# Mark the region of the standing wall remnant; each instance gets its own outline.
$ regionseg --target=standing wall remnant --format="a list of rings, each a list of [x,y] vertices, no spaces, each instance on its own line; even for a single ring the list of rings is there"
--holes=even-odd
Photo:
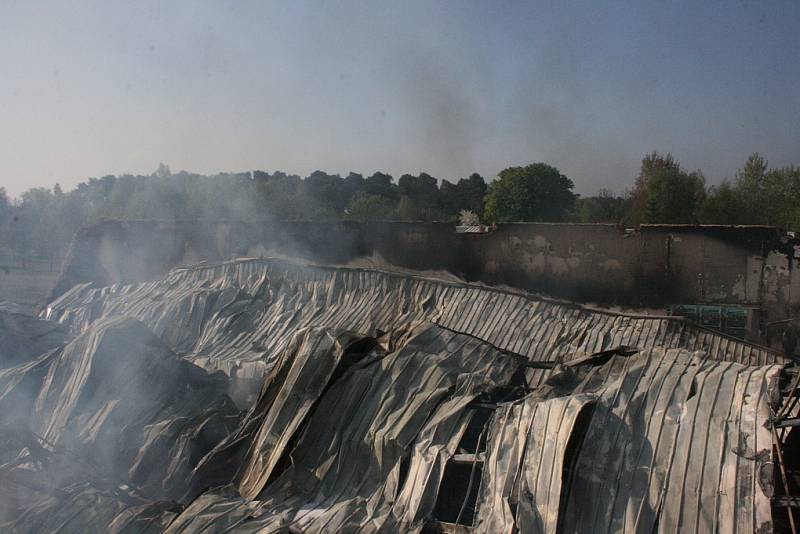
[[[800,305],[800,276],[798,272],[799,243],[775,227],[754,226],[643,225],[634,231],[611,224],[537,223],[500,224],[494,232],[482,234],[456,234],[454,224],[422,222],[284,221],[245,222],[231,221],[105,221],[79,231],[51,296],[58,296],[76,283],[91,282],[101,285],[141,280],[157,276],[176,266],[204,261],[217,261],[244,256],[289,256],[326,264],[345,264],[362,261],[407,269],[448,271],[471,281],[510,286],[569,300],[630,307],[664,308],[673,304],[723,304],[750,307],[758,311],[760,323],[766,324],[796,316]]]

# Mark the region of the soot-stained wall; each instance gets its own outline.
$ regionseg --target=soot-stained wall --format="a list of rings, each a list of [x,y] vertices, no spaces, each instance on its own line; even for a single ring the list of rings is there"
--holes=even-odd
[[[614,225],[560,224],[507,224],[499,226],[495,232],[485,235],[466,235],[468,256],[470,260],[469,277],[493,284],[505,284],[548,293],[556,296],[583,301],[627,302],[636,299],[636,242],[626,239]]]
[[[198,222],[106,221],[81,230],[76,237],[52,296],[56,296],[80,281],[104,284],[142,280],[161,274],[178,265],[248,256],[284,255],[327,264],[347,264],[366,257],[408,269],[449,271],[471,281],[507,285],[566,299],[630,306],[657,307],[675,303],[723,303],[761,307],[766,321],[778,320],[794,315],[800,302],[800,280],[794,243],[773,227],[743,227],[647,225],[633,232],[607,224],[506,223],[490,234],[456,234],[452,223],[366,222]]]
[[[794,316],[800,303],[800,276],[797,269],[797,243],[775,228],[767,227],[663,225],[644,225],[636,231],[626,231],[613,225],[591,224],[510,224],[500,226],[495,233],[485,236],[471,236],[466,256],[471,260],[469,275],[489,283],[503,283],[575,300],[634,306],[655,307],[678,303],[734,304],[762,308],[763,319],[768,322]]]
[[[58,296],[77,283],[91,282],[100,285],[143,280],[159,275],[176,266],[206,261],[210,262],[245,256],[252,257],[275,255],[300,258],[324,264],[346,264],[362,258],[378,259],[392,265],[417,270],[443,270],[462,274],[467,263],[465,241],[455,234],[453,225],[448,223],[378,222],[363,224],[346,221],[329,223],[301,221],[289,222],[210,222],[104,221],[83,229],[76,234],[51,297]]]

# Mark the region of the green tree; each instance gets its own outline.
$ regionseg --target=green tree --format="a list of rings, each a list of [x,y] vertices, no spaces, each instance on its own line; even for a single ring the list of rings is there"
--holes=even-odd
[[[12,224],[14,216],[14,208],[4,187],[0,187],[0,247],[16,248],[16,244],[12,243],[13,236],[13,228]]]
[[[394,212],[399,220],[410,221],[415,221],[422,220],[424,216],[420,209],[414,202],[414,201],[407,196],[403,195],[400,199]]]
[[[703,175],[698,172],[687,173],[679,169],[662,169],[657,171],[648,183],[645,222],[650,223],[675,224],[684,223],[697,223],[699,215],[699,211],[705,197],[705,181]]]
[[[762,211],[766,204],[769,195],[768,191],[767,176],[768,162],[757,152],[750,155],[746,161],[743,168],[737,173],[736,182],[736,189],[741,201],[739,208],[744,210],[743,218],[754,223],[765,223],[768,219],[768,214]]]
[[[381,195],[372,194],[362,191],[353,196],[348,204],[346,211],[346,218],[360,221],[383,220],[391,219],[394,209],[392,202],[387,198]]]
[[[401,197],[401,203],[406,205],[410,203],[410,206],[400,206],[409,218],[423,220],[433,220],[439,218],[441,212],[439,204],[439,198],[440,194],[437,185],[437,179],[425,173],[420,173],[419,177],[407,174],[402,175],[398,181],[398,187]],[[403,199],[408,199],[404,203]]]
[[[655,151],[645,155],[641,163],[640,172],[635,181],[634,186],[631,192],[631,222],[635,224],[646,222],[648,208],[648,204],[652,202],[649,197],[649,185],[657,173],[668,171],[680,171],[680,166],[670,153],[662,155]]]
[[[484,198],[487,192],[487,185],[483,177],[477,173],[473,173],[466,179],[460,179],[457,186],[461,201],[459,208],[471,211],[479,215],[483,213],[484,209]]]
[[[766,173],[760,207],[758,211],[762,216],[756,220],[760,223],[775,226],[790,230],[800,230],[800,207],[796,201],[800,196],[800,169],[793,166],[788,167],[771,169]]]
[[[439,189],[439,199],[443,215],[447,218],[454,219],[461,208],[462,202],[458,186],[445,179],[443,179],[440,184]]]
[[[536,163],[523,167],[510,167],[500,172],[498,178],[489,185],[485,201],[485,220],[493,222],[522,221],[560,221],[573,207],[576,196],[572,191],[574,184],[570,179],[560,173],[556,168],[544,163]]]
[[[698,221],[705,196],[705,179],[700,171],[686,172],[670,153],[664,156],[654,150],[643,158],[640,171],[631,194],[631,220],[632,224],[647,223],[694,223]]]
[[[800,207],[795,199],[800,198],[800,169],[793,166],[770,169],[767,160],[758,153],[753,153],[747,159],[742,168],[737,172],[734,182],[724,181],[718,186],[709,188],[701,212],[701,222],[711,224],[757,224],[775,226],[790,230],[800,230]]]
[[[597,196],[585,197],[578,197],[576,201],[572,219],[578,222],[591,223],[615,223],[626,222],[629,217],[630,207],[631,202],[629,197],[622,197],[614,195],[614,193],[607,189],[601,189]]]
[[[370,194],[383,196],[395,202],[399,197],[398,186],[393,183],[392,176],[381,172],[377,172],[364,180],[364,191]]]
[[[735,185],[726,180],[717,186],[713,186],[709,188],[699,214],[699,222],[706,224],[745,224],[748,220],[742,197]]]
[[[299,176],[289,175],[283,172],[276,172],[265,179],[260,179],[257,183],[257,193],[260,200],[259,205],[261,218],[270,218],[290,220],[302,219],[306,216],[303,204],[302,180]]]
[[[343,180],[343,185],[344,195],[348,202],[357,192],[365,190],[365,181],[362,175],[351,171]]]
[[[440,204],[443,215],[447,218],[454,219],[458,218],[458,214],[463,210],[467,210],[475,213],[479,215],[483,213],[484,207],[484,200],[487,190],[487,186],[483,177],[477,173],[473,173],[468,179],[461,178],[456,185],[446,180],[442,180],[439,189],[439,194]]]
[[[322,171],[317,170],[310,175],[304,180],[303,185],[309,200],[313,202],[318,212],[322,214],[327,214],[331,217],[341,216],[346,205],[350,197],[346,189],[344,180],[338,175],[330,175]]]
[[[0,225],[5,224],[7,220],[11,217],[12,213],[12,205],[10,200],[4,187],[0,187]]]

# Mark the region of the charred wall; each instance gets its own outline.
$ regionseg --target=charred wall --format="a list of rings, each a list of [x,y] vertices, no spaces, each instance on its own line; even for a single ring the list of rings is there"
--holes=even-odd
[[[615,225],[595,224],[529,224],[520,223],[501,225],[492,234],[463,235],[470,260],[469,278],[493,284],[505,284],[579,301],[628,302],[636,299],[637,241],[625,238]]]
[[[663,225],[644,225],[635,231],[602,224],[537,224],[503,224],[493,234],[468,236],[466,256],[470,259],[469,277],[494,284],[502,283],[574,300],[631,306],[658,307],[678,303],[726,304],[759,307],[764,321],[774,321],[795,315],[800,301],[800,276],[797,269],[796,241],[787,238],[780,230],[770,227]]]
[[[511,286],[567,299],[630,306],[660,307],[672,303],[721,303],[761,307],[768,322],[793,315],[800,300],[800,277],[797,273],[794,243],[773,227],[747,227],[647,225],[633,231],[606,224],[529,223],[503,224],[490,234],[456,234],[450,223],[396,222],[204,222],[106,221],[80,231],[76,237],[53,295],[58,295],[76,283],[93,282],[103,285],[151,278],[178,265],[243,256],[285,255],[328,264],[346,264],[360,258],[376,258],[398,267],[422,270],[446,270],[472,281]]]
[[[163,273],[174,267],[206,261],[210,262],[245,256],[253,257],[272,255],[295,257],[326,264],[346,264],[360,258],[377,258],[394,266],[419,270],[444,270],[464,275],[464,267],[468,262],[463,240],[456,236],[451,223],[377,222],[365,224],[347,221],[331,222],[294,221],[284,222],[104,221],[78,231],[72,243],[58,280],[51,293],[52,299],[78,283],[91,282],[100,285],[143,280]]]

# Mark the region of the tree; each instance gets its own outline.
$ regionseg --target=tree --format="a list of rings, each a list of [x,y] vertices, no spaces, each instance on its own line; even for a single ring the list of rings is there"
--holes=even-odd
[[[670,153],[663,155],[659,154],[656,150],[645,155],[641,163],[640,172],[635,181],[634,186],[631,192],[631,222],[635,224],[639,224],[646,221],[646,217],[648,206],[648,192],[649,184],[657,173],[664,171],[675,171],[680,169],[679,165]]]
[[[767,214],[761,210],[766,204],[768,194],[766,181],[767,175],[768,163],[759,153],[755,152],[749,156],[741,170],[737,173],[735,186],[740,200],[739,208],[744,210],[743,217],[753,223],[764,223],[767,219]]]
[[[392,202],[382,195],[371,194],[363,191],[356,194],[350,201],[346,209],[346,217],[350,219],[362,221],[377,220],[385,220],[390,219],[394,208]]]
[[[14,210],[5,188],[0,187],[0,247],[5,246],[12,246],[11,242],[13,233],[11,224],[13,220],[13,214]]]
[[[645,222],[650,223],[675,224],[682,223],[694,223],[698,222],[699,209],[705,198],[705,181],[703,175],[698,172],[687,173],[680,169],[665,169],[657,170],[651,178],[647,187]]]
[[[749,156],[744,165],[737,173],[734,182],[724,181],[716,187],[709,188],[701,211],[700,222],[711,224],[758,224],[776,226],[789,230],[800,230],[800,207],[795,200],[800,197],[800,169],[793,166],[770,169],[766,160],[758,153],[754,153]]]
[[[420,209],[415,204],[408,196],[402,195],[394,211],[399,220],[410,221],[415,221],[423,219],[423,216]]]
[[[472,211],[479,215],[484,212],[484,198],[487,192],[487,185],[483,177],[477,173],[473,173],[466,179],[460,179],[457,185],[458,192],[461,200],[459,207]]]
[[[343,185],[344,195],[349,201],[357,192],[365,190],[365,181],[362,175],[351,171],[343,180],[344,184]]]
[[[295,175],[288,175],[283,172],[278,171],[271,175],[260,176],[256,186],[259,207],[263,218],[268,218],[292,220],[302,219],[305,215],[304,211],[302,189],[302,181],[300,177]]]
[[[632,224],[647,223],[697,223],[705,196],[705,179],[700,171],[686,172],[669,152],[664,156],[654,151],[643,157],[640,171],[631,194],[631,220]]]
[[[6,191],[4,187],[0,187],[0,224],[2,224],[11,216],[12,206]]]
[[[607,189],[601,189],[597,196],[576,198],[573,219],[579,222],[590,223],[615,223],[626,222],[629,216],[631,202],[629,197],[622,197],[614,195],[614,193]]]
[[[460,191],[458,186],[445,179],[443,179],[440,184],[439,189],[439,196],[441,208],[444,215],[451,218],[458,214],[462,207],[462,200],[460,196]]]
[[[304,180],[303,185],[309,199],[317,213],[326,215],[329,218],[341,217],[348,201],[350,196],[345,188],[345,182],[338,174],[334,175],[330,175],[320,170],[314,172]]]
[[[419,176],[415,176],[407,174],[402,175],[398,181],[398,189],[402,199],[409,199],[404,203],[413,209],[404,208],[404,212],[408,212],[409,218],[427,220],[435,219],[440,214],[439,199],[439,191],[436,178],[422,172]]]
[[[487,186],[483,177],[474,172],[468,179],[461,178],[456,185],[446,180],[442,180],[439,190],[440,205],[442,211],[445,216],[455,218],[461,210],[468,210],[480,215],[484,209],[484,200],[487,190]]]
[[[759,203],[754,206],[749,216],[761,224],[776,226],[790,230],[800,229],[800,207],[797,203],[800,193],[800,169],[793,166],[769,169],[765,174]]]
[[[517,221],[560,221],[573,206],[576,196],[572,191],[574,185],[572,181],[553,167],[544,163],[536,163],[523,167],[510,167],[500,172],[498,179],[489,185],[485,201],[485,219],[494,222]]]
[[[700,209],[699,218],[699,222],[706,224],[746,224],[748,219],[746,210],[743,204],[741,196],[735,185],[726,180],[716,186],[710,187],[706,193],[706,198]]]
[[[169,166],[162,162],[160,162],[158,167],[156,171],[154,172],[152,176],[160,178],[165,178],[171,176],[171,171]]]
[[[392,181],[392,176],[381,172],[377,172],[364,180],[364,191],[370,194],[383,196],[394,202],[399,196],[397,186]]]

